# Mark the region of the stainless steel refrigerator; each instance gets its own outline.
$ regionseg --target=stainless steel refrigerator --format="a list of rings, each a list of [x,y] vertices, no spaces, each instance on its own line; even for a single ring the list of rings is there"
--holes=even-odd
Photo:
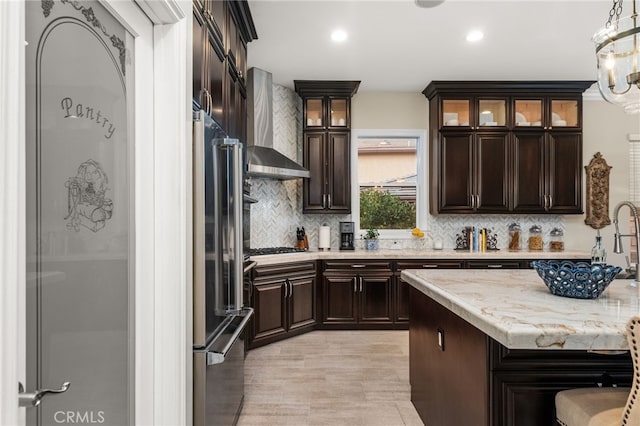
[[[194,111],[193,127],[193,319],[193,425],[229,425],[236,424],[244,396],[244,329],[253,313],[253,309],[243,307],[244,250],[243,231],[243,187],[246,158],[244,152],[244,146],[239,140],[228,138],[214,120],[202,111]]]

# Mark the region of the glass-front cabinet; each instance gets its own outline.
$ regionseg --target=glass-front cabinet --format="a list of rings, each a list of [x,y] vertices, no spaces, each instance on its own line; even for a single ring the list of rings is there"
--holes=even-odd
[[[566,99],[550,97],[502,98],[469,98],[442,98],[440,124],[441,128],[450,128],[469,127],[473,130],[479,130],[492,127],[513,129],[526,127],[539,128],[547,130],[553,128],[581,128],[579,103],[577,99]],[[332,127],[337,122],[333,117],[333,108],[332,111]]]
[[[446,98],[442,100],[442,108],[441,125],[443,128],[454,127],[469,127],[472,129],[476,129],[488,127],[507,127],[507,110],[508,102],[507,98],[487,99],[489,98],[458,98],[454,99],[450,98]]]
[[[478,101],[478,106],[476,120],[478,126],[483,127],[503,127],[507,125],[507,99],[486,99],[480,98]]]
[[[554,99],[552,98],[550,102],[550,117],[549,126],[553,128],[562,127],[581,127],[581,123],[579,121],[580,112],[579,111],[578,101],[575,99]]]
[[[468,126],[470,125],[471,107],[471,99],[442,99],[442,113],[441,122],[443,127]]]
[[[543,127],[543,98],[538,99],[515,99],[514,104],[514,116],[513,127]]]
[[[324,125],[323,118],[323,98],[310,98],[305,100],[305,115],[306,113],[305,122],[307,127],[321,127]]]
[[[349,118],[348,114],[350,107],[350,98],[325,97],[317,98],[308,98],[304,99],[304,122],[306,128],[326,128],[347,129],[349,126]]]
[[[531,98],[524,99],[514,98],[514,117],[513,128],[530,127],[544,128],[545,130],[564,127],[575,128],[581,127],[579,105],[578,99],[565,99],[549,97],[535,99]]]
[[[330,127],[343,127],[343,128],[347,126],[347,121],[348,99],[329,98],[329,113],[330,121],[329,123]]]

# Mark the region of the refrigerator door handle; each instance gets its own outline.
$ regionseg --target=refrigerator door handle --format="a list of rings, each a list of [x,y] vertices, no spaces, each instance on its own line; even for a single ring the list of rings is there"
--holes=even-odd
[[[254,311],[253,308],[245,308],[244,311],[246,312],[243,319],[237,328],[227,344],[220,352],[212,351],[207,351],[207,366],[223,363],[227,354],[240,335],[244,330],[246,325],[252,316]]]

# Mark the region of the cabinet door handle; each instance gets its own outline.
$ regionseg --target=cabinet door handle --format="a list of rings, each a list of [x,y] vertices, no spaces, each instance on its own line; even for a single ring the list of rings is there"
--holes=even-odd
[[[548,211],[549,207],[549,195],[546,195],[545,193],[544,200],[544,210],[547,211]]]
[[[478,194],[476,194],[476,203],[475,208],[478,209],[479,207],[479,205],[480,199]]]
[[[360,285],[360,293],[362,293],[363,289],[363,281],[362,277],[359,277]]]
[[[354,277],[353,279],[354,289],[354,293],[357,293],[357,277]]]
[[[322,206],[323,208],[327,208],[327,194],[323,194],[323,199]]]
[[[288,284],[289,284],[288,280],[285,280],[284,283],[284,297],[285,299],[288,298],[289,287]]]
[[[331,194],[327,194],[327,200],[328,198],[327,204],[327,208],[331,208]]]
[[[549,202],[548,206],[549,210],[551,208],[553,204],[553,200],[551,195],[549,195],[548,198],[549,198]]]
[[[292,296],[293,290],[293,284],[289,281],[288,280],[289,290],[289,298],[293,297]]]

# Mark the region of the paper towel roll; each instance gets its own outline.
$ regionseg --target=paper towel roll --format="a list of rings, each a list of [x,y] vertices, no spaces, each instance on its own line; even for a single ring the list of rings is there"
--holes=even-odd
[[[329,250],[330,248],[330,227],[324,225],[319,227],[319,237],[318,248],[321,250]]]

